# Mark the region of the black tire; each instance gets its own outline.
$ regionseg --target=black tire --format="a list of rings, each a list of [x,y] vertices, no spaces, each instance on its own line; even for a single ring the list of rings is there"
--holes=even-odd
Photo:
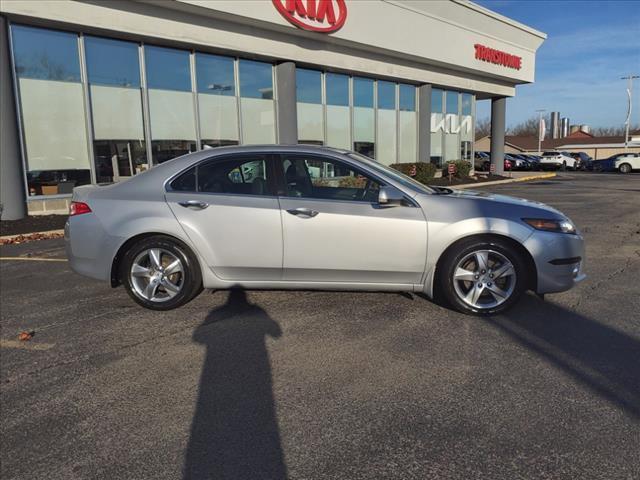
[[[498,237],[473,237],[460,241],[447,251],[441,262],[437,277],[439,293],[450,306],[462,313],[476,315],[494,315],[504,312],[513,306],[527,289],[528,281],[528,274],[527,263],[520,252],[515,249],[511,243]],[[497,252],[507,258],[513,266],[515,271],[515,284],[512,292],[508,299],[498,306],[487,308],[475,308],[462,301],[455,289],[453,277],[459,262],[472,253],[479,250],[489,250]]]
[[[567,169],[567,165],[566,161],[564,161],[560,169],[562,170],[560,171],[566,171]]]
[[[196,257],[187,246],[171,237],[163,235],[155,235],[143,239],[131,246],[125,254],[120,266],[120,279],[126,290],[133,300],[142,306],[149,309],[163,311],[174,309],[186,304],[202,291],[202,277],[200,267]],[[181,261],[182,265],[181,289],[174,297],[162,302],[150,301],[140,296],[134,288],[130,273],[135,260],[144,250],[161,249],[173,255]]]
[[[623,174],[626,174],[631,172],[632,170],[631,165],[627,163],[624,163],[619,166],[619,172]]]

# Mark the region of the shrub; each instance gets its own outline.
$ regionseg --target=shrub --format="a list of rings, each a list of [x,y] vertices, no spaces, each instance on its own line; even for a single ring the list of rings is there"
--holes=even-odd
[[[464,178],[468,177],[471,170],[471,163],[467,161],[463,160],[457,160],[455,161],[449,161],[443,169],[443,176],[448,175],[447,168],[449,164],[454,164],[456,168],[454,176],[458,178]]]
[[[427,184],[434,176],[437,168],[433,163],[419,162],[414,163],[400,163],[389,165],[393,168],[407,175],[424,184]]]

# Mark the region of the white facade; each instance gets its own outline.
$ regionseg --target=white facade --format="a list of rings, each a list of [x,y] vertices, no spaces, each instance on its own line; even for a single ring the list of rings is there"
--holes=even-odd
[[[291,2],[284,0],[153,0],[93,2],[62,0],[7,0],[0,3],[11,65],[3,65],[13,79],[16,110],[20,158],[2,158],[2,171],[18,163],[24,180],[24,195],[31,211],[63,208],[72,187],[87,182],[116,181],[179,154],[209,145],[240,143],[310,142],[358,150],[384,163],[431,161],[440,165],[445,161],[472,158],[475,99],[497,99],[515,95],[515,85],[534,81],[536,52],[546,35],[464,0],[436,1],[404,0],[326,0]],[[113,55],[130,50],[129,60],[136,58],[134,81],[99,80],[90,42],[112,42]],[[65,78],[28,67],[28,56],[49,56],[47,34],[66,37],[54,40],[71,45],[77,41],[77,51],[51,54],[73,64]],[[322,3],[337,15],[341,28],[324,34],[298,27],[300,23],[331,28],[330,14],[321,21],[301,16],[299,10],[283,14],[287,7],[319,8]],[[216,77],[225,60],[228,71],[226,82],[206,82],[205,75]],[[165,56],[181,65],[184,75],[175,73],[174,63],[161,64]],[[290,70],[276,68],[286,62],[295,66]],[[56,102],[42,101],[55,91]],[[127,62],[114,62],[115,70]]]

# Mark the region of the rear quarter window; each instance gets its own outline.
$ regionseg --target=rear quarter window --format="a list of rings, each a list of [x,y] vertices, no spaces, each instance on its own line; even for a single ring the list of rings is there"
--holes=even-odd
[[[170,185],[171,189],[177,191],[183,191],[196,192],[196,167],[192,167],[172,181]]]

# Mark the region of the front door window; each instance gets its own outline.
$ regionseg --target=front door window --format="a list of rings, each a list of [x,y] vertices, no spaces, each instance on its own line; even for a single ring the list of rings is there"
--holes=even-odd
[[[291,197],[297,197],[332,200],[373,202],[377,201],[380,184],[376,180],[345,163],[332,159],[322,157],[299,155],[284,155],[282,161],[284,175],[286,186],[286,196]]]

